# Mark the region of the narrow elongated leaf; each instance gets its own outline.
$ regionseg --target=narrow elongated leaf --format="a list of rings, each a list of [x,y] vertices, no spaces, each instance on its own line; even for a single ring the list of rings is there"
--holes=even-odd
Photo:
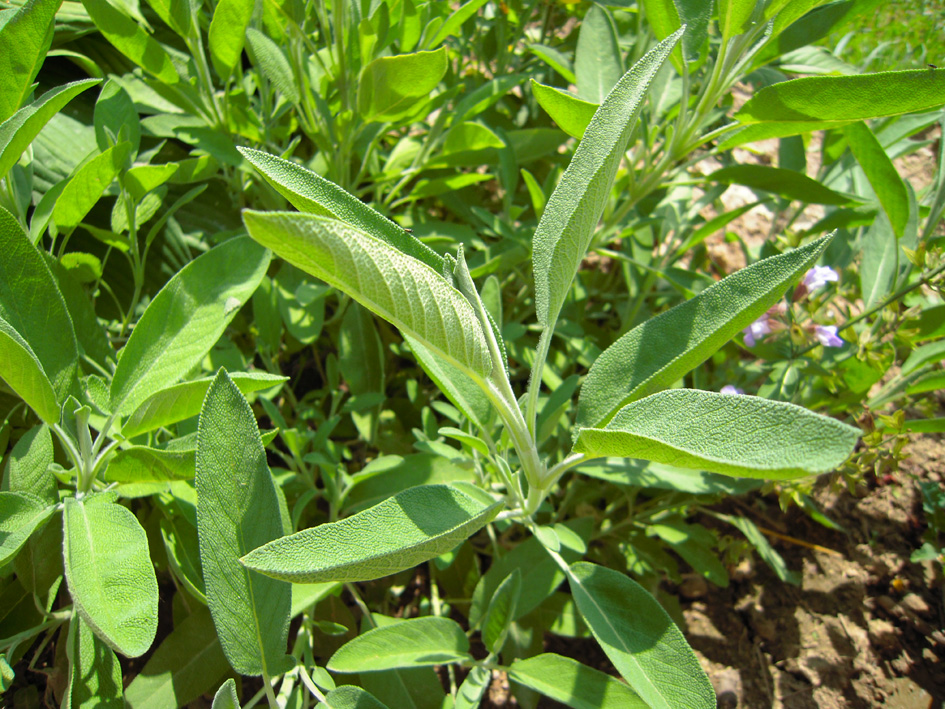
[[[219,77],[225,81],[229,78],[240,59],[244,44],[246,30],[252,17],[254,4],[253,0],[221,0],[216,5],[208,32],[208,47],[212,62]]]
[[[97,636],[80,615],[75,615],[70,623],[68,652],[69,660],[69,681],[63,706],[72,709],[123,709],[122,672],[118,659],[110,648]]]
[[[52,38],[55,15],[63,0],[29,0],[18,9],[15,14],[0,27],[0,122],[5,121],[16,112],[33,89],[33,82],[44,60]]]
[[[136,156],[140,146],[141,128],[136,108],[130,96],[118,82],[110,79],[103,87],[95,105],[94,120],[96,140],[99,150],[104,151],[126,140],[131,143],[131,154]],[[142,166],[154,169],[162,166],[150,166]]]
[[[240,560],[246,567],[279,579],[304,583],[332,581],[364,581],[383,577],[414,566],[451,550],[494,518],[500,507],[489,495],[467,484],[457,483],[453,485],[429,485],[410,488],[377,505],[338,522],[323,524],[274,541],[246,555]]]
[[[341,647],[331,658],[326,665],[329,670],[342,673],[371,672],[400,668],[412,668],[447,664],[471,659],[468,654],[469,642],[461,626],[451,619],[433,616],[412,619],[373,629],[358,636]]]
[[[489,669],[480,665],[473,667],[457,691],[454,709],[477,709],[480,705],[481,698],[491,684],[492,674]]]
[[[171,85],[179,83],[179,76],[172,63],[170,56],[161,45],[155,40],[136,22],[115,8],[105,0],[82,0],[83,5],[103,37],[125,56],[164,84]]]
[[[903,182],[891,160],[871,130],[863,121],[846,125],[843,132],[851,151],[864,171],[888,217],[897,238],[903,238],[909,217],[909,195]]]
[[[734,526],[743,534],[756,550],[761,558],[766,562],[782,581],[799,587],[802,578],[799,572],[790,570],[783,558],[769,542],[764,535],[752,521],[744,517],[713,513],[716,517]]]
[[[457,34],[464,23],[474,15],[482,6],[486,4],[486,0],[469,0],[452,12],[429,42],[423,42],[429,48],[436,48],[447,38]]]
[[[709,681],[682,633],[655,599],[643,587],[617,571],[585,562],[571,565],[569,581],[574,598],[582,617],[615,667],[644,702],[654,709],[715,709],[716,697]]]
[[[32,428],[22,436],[13,448],[8,463],[6,480],[10,491],[27,494],[51,505],[59,503],[55,478],[47,469],[54,461],[54,452],[51,434],[48,426],[41,424]]]
[[[447,52],[445,47],[436,50],[376,58],[362,70],[358,91],[358,107],[363,120],[369,122],[394,121],[407,116],[416,110],[417,99],[425,97],[439,84],[447,70]]]
[[[59,422],[60,410],[56,394],[39,360],[24,339],[4,320],[0,317],[0,376],[23,401],[34,410],[44,422],[51,425]]]
[[[251,27],[246,30],[245,37],[248,49],[253,62],[280,93],[293,104],[298,104],[300,97],[298,88],[288,59],[283,49],[265,34]]]
[[[198,424],[197,467],[196,485],[198,496],[197,512],[200,553],[208,602],[224,653],[233,668],[241,674],[271,676],[287,670],[285,654],[291,601],[291,587],[286,583],[248,571],[239,564],[239,556],[282,535],[278,496],[266,460],[266,455],[251,408],[225,371],[221,369],[208,391]]]
[[[157,627],[158,587],[148,548],[147,535],[132,512],[120,505],[102,501],[84,502],[67,497],[64,509],[64,540],[63,553],[69,590],[79,612],[98,637],[115,650],[129,657],[136,657],[147,651],[154,639]]]
[[[91,86],[100,83],[100,79],[86,79],[57,87],[48,91],[35,101],[20,109],[0,125],[0,178],[4,177],[48,121],[66,105],[74,97]]]
[[[62,231],[67,232],[77,227],[102,196],[124,166],[131,152],[131,144],[125,141],[106,150],[85,164],[74,174],[66,185],[56,203],[52,215],[57,227]]]
[[[540,105],[563,131],[580,140],[599,105],[581,99],[563,90],[541,84],[532,79],[531,84],[533,92]]]
[[[266,272],[271,256],[268,250],[261,248],[244,236],[228,240],[192,261],[174,276],[154,298],[134,329],[123,351],[111,385],[111,407],[114,412],[132,412],[151,395],[174,383],[201,360],[217,341],[240,308],[249,298]]]
[[[48,506],[37,501],[30,496],[16,492],[0,492],[0,567],[12,559],[29,538],[32,533],[56,511],[55,505]]]
[[[709,175],[707,179],[723,183],[744,185],[751,188],[773,193],[788,199],[797,200],[807,203],[833,205],[845,205],[853,201],[850,197],[836,192],[801,173],[792,170],[761,165],[751,165],[745,164],[723,168]]]
[[[199,412],[213,378],[204,378],[167,387],[153,394],[141,403],[126,420],[121,430],[124,437],[129,438],[196,416]],[[286,377],[261,372],[231,373],[231,379],[243,394],[267,389],[287,380]]]
[[[133,709],[161,709],[172,706],[178,707],[185,706],[213,688],[222,676],[230,670],[216,633],[209,609],[199,605],[194,612],[177,625],[171,633],[165,637],[159,646],[125,691],[125,702]]]
[[[539,324],[548,327],[553,326],[577,270],[590,244],[593,233],[610,193],[613,180],[652,80],[681,36],[681,32],[677,32],[648,53],[623,76],[594,115],[572,160],[547,204],[535,233],[533,243],[533,265],[536,293],[536,305]]]
[[[828,235],[793,251],[766,259],[733,274],[687,301],[637,326],[612,345],[594,362],[582,387],[578,404],[577,425],[583,427],[603,427],[622,406],[668,386],[705,360],[730,339],[771,307],[802,274],[815,263],[833,236]]]
[[[244,211],[243,219],[251,236],[297,267],[350,295],[365,307],[445,357],[453,364],[470,373],[484,377],[490,373],[492,364],[482,329],[468,301],[439,274],[425,264],[395,249],[385,242],[347,224],[328,218],[297,213]]]
[[[192,479],[195,475],[196,455],[195,449],[169,450],[158,449],[145,446],[132,446],[118,451],[109,463],[104,475],[105,481],[126,483],[135,482],[150,482]]]
[[[491,599],[482,623],[482,635],[484,644],[489,651],[496,655],[501,651],[511,623],[516,616],[516,608],[521,592],[521,571],[517,569],[507,576],[502,582]]]
[[[441,256],[393,222],[338,186],[315,173],[299,165],[263,152],[247,148],[237,148],[240,152],[278,192],[300,211],[335,218],[381,239],[402,252],[420,260],[438,272],[442,269],[444,261]]]
[[[59,401],[75,391],[76,384],[78,352],[71,319],[62,296],[42,256],[10,213],[0,206],[0,316],[25,341],[40,363]]]
[[[616,25],[610,12],[600,5],[592,4],[581,23],[575,54],[574,69],[577,80],[578,92],[583,100],[596,104],[603,102],[624,73],[624,66],[617,39]]]
[[[525,659],[515,660],[509,671],[509,679],[575,709],[648,709],[649,705],[625,684],[617,679],[570,658],[551,653],[546,653]]]
[[[861,291],[865,307],[872,307],[893,290],[899,267],[899,245],[887,214],[883,211],[878,214],[870,227],[865,233],[862,240],[862,258],[859,271]]]
[[[580,428],[574,449],[591,457],[620,456],[650,460],[679,467],[692,468],[734,476],[773,479],[787,479],[832,470],[843,462],[852,450],[860,434],[860,430],[792,404],[754,397],[692,390],[675,389],[657,393],[623,407],[604,428]]]
[[[775,84],[761,89],[734,115],[741,123],[776,122],[812,122],[835,121],[845,123],[853,121],[929,110],[945,103],[945,68],[834,76],[820,76],[800,78]]]

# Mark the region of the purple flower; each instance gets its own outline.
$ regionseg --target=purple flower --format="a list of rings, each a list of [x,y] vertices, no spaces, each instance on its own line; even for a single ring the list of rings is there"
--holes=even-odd
[[[743,330],[745,344],[750,347],[755,346],[757,340],[764,336],[772,332],[769,321],[767,312]]]
[[[745,391],[732,385],[726,385],[721,388],[720,393],[724,394],[739,395],[743,395]]]
[[[808,292],[814,291],[829,282],[836,282],[839,278],[838,273],[828,266],[814,266],[804,275],[803,283]]]
[[[814,330],[815,335],[822,345],[826,347],[839,347],[843,346],[844,342],[837,334],[837,326],[829,326],[815,325]]]

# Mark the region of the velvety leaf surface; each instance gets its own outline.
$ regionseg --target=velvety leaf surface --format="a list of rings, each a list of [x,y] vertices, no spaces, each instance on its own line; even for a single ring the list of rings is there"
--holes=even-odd
[[[153,299],[137,324],[124,348],[111,385],[111,407],[114,412],[132,412],[151,395],[174,383],[200,361],[218,340],[239,309],[249,298],[265,274],[271,254],[245,237],[238,237],[225,242],[195,259],[177,273]]]
[[[487,494],[468,484],[458,483],[454,485],[426,485],[408,489],[375,506],[340,521],[320,525],[274,541],[244,556],[241,561],[245,566],[273,577],[295,582],[362,581],[380,578],[417,565],[452,549],[490,521],[498,513],[501,503],[492,501]]]
[[[649,705],[645,702],[629,687],[617,679],[570,658],[551,653],[547,653],[524,659],[515,660],[509,671],[509,679],[575,709],[648,709]]]
[[[88,213],[96,204],[124,166],[127,159],[131,153],[131,144],[125,141],[106,150],[93,158],[77,170],[66,185],[56,203],[52,215],[57,227],[62,231],[67,232],[79,225]]]
[[[574,69],[577,80],[578,93],[583,100],[595,104],[601,104],[620,79],[624,72],[624,66],[618,42],[616,27],[613,17],[608,10],[597,4],[592,4],[585,15],[580,26],[575,54]]]
[[[354,685],[344,685],[331,691],[326,697],[327,703],[322,702],[317,705],[316,709],[390,709],[368,692]]]
[[[84,621],[81,615],[75,615],[71,623],[68,635],[70,656],[69,681],[62,706],[72,709],[121,709],[125,706],[122,696],[122,670],[118,660],[111,648],[100,639]]]
[[[245,211],[242,216],[251,236],[297,267],[350,295],[365,307],[444,356],[454,364],[484,378],[491,372],[491,361],[482,329],[468,301],[439,274],[428,266],[360,230],[333,219],[297,213]]]
[[[105,0],[82,0],[83,5],[103,37],[125,56],[164,84],[171,85],[179,83],[179,76],[172,63],[169,55],[159,43],[154,39],[135,21],[121,12]]]
[[[66,576],[72,597],[80,614],[100,638],[117,651],[129,657],[136,657],[147,651],[154,639],[157,627],[158,591],[154,568],[151,562],[146,533],[132,512],[118,504],[94,500],[89,501],[66,498],[64,510],[64,556]]]
[[[63,0],[29,0],[20,7],[14,16],[0,27],[0,123],[5,121],[19,109],[33,88],[33,81],[43,63],[52,38],[53,19]]]
[[[46,92],[35,101],[20,109],[0,125],[0,178],[4,177],[48,121],[66,105],[74,97],[91,86],[100,83],[100,79],[85,79],[60,86]]]
[[[580,428],[574,449],[591,457],[624,456],[730,475],[771,479],[788,479],[832,470],[847,458],[860,435],[860,430],[792,404],[750,396],[681,389],[675,389],[658,393],[624,406],[604,428]]]
[[[637,326],[612,345],[594,362],[583,384],[579,398],[577,420],[578,426],[601,427],[624,405],[670,385],[710,356],[730,339],[770,308],[806,270],[815,263],[831,239],[829,235],[798,249],[760,261],[729,276],[687,301]]]
[[[317,174],[299,165],[263,152],[247,148],[239,148],[240,153],[262,174],[266,181],[300,211],[317,215],[333,217],[386,242],[400,251],[422,261],[435,270],[440,271],[444,263],[443,258],[419,240],[412,236],[401,227],[341,188]]]
[[[641,586],[622,573],[586,562],[571,565],[569,581],[574,598],[582,617],[615,667],[644,702],[653,709],[714,709],[716,705],[715,692],[682,633],[656,599]]]
[[[54,462],[54,452],[52,438],[48,425],[40,424],[28,430],[17,442],[10,454],[7,466],[6,481],[10,491],[28,494],[50,505],[57,504],[59,499],[55,477],[48,471],[48,466]]]
[[[27,541],[32,533],[56,511],[55,506],[47,506],[37,501],[30,496],[17,492],[0,492],[0,567],[10,561]]]
[[[239,564],[239,556],[282,535],[277,493],[266,460],[266,455],[251,408],[225,371],[221,369],[208,391],[198,424],[196,489],[198,494],[197,516],[200,553],[208,602],[221,644],[228,660],[238,673],[250,675],[274,675],[286,670],[285,656],[292,588],[286,583],[251,572]]]
[[[461,626],[451,619],[433,616],[417,618],[370,630],[353,639],[337,650],[326,665],[330,671],[343,673],[372,672],[390,669],[441,665],[470,659],[468,654],[469,642]]]
[[[10,213],[0,206],[0,317],[10,325],[28,345],[41,364],[59,402],[75,391],[76,385],[78,352],[72,323],[64,300],[42,256]]]
[[[56,395],[38,359],[24,339],[4,320],[0,317],[0,376],[15,393],[22,398],[27,405],[31,407],[44,422],[51,425],[59,422],[60,410]]]
[[[141,403],[127,419],[121,429],[123,437],[130,438],[186,419],[198,414],[213,378],[204,378],[171,386],[156,392]],[[261,372],[231,373],[230,378],[243,394],[267,389],[287,380],[286,377]]]
[[[239,698],[237,694],[235,680],[230,678],[220,686],[215,695],[210,709],[240,709]]]
[[[741,123],[772,122],[789,122],[836,121],[846,123],[852,121],[929,110],[945,103],[945,69],[924,69],[838,76],[813,76],[777,83],[760,90],[734,115]]]
[[[535,281],[537,314],[540,325],[551,326],[555,322],[575,274],[587,250],[611,189],[612,183],[651,82],[680,37],[678,32],[649,52],[623,76],[594,115],[584,134],[572,160],[547,204],[533,238],[533,266]]]
[[[130,709],[159,709],[184,706],[212,689],[230,669],[218,640],[209,609],[198,605],[192,614],[179,623],[164,639],[125,691],[125,700]]]
[[[192,479],[195,474],[196,449],[166,450],[153,448],[146,446],[131,446],[118,450],[115,456],[109,463],[104,475],[106,481],[123,483],[180,480]]]

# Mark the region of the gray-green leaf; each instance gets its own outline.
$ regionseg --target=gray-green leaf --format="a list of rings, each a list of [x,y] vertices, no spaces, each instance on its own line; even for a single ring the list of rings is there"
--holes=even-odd
[[[648,709],[649,705],[625,684],[617,679],[570,658],[551,653],[546,653],[525,659],[515,660],[509,671],[509,679],[575,709]]]
[[[70,645],[69,650],[69,682],[63,704],[66,709],[122,709],[124,705],[122,694],[122,671],[118,660],[111,648],[104,643],[83,620],[82,615],[76,615],[71,622],[68,637]]]
[[[622,406],[668,386],[705,360],[735,335],[760,316],[782,296],[790,285],[817,260],[832,238],[831,234],[793,251],[763,260],[731,275],[689,300],[637,326],[612,345],[594,362],[582,387],[578,403],[577,425],[583,427],[600,427],[605,425]]]
[[[297,267],[350,295],[365,307],[445,357],[453,364],[470,373],[485,378],[490,374],[492,364],[482,329],[469,302],[438,273],[427,265],[401,252],[385,242],[342,222],[328,218],[298,213],[245,211],[242,216],[251,236]]]
[[[56,510],[56,506],[46,506],[27,495],[16,492],[0,492],[0,567],[10,561],[27,541],[32,533],[44,523]]]
[[[323,524],[274,541],[244,556],[240,561],[247,567],[276,578],[299,583],[334,581],[365,581],[383,577],[417,565],[451,550],[494,518],[500,507],[488,494],[468,484],[457,483],[453,485],[429,485],[410,488],[377,505],[338,522]]]
[[[851,452],[860,434],[859,429],[792,404],[750,396],[681,389],[674,389],[658,393],[624,406],[604,428],[580,428],[574,449],[591,457],[619,456],[650,460],[671,465],[742,477],[785,479],[829,471],[841,464]]]
[[[136,657],[147,651],[154,639],[157,627],[158,587],[149,552],[147,536],[134,514],[120,505],[101,501],[87,502],[66,498],[64,510],[64,540],[63,553],[68,586],[78,611],[98,636],[112,648],[129,657]]]
[[[251,407],[222,368],[208,391],[198,424],[196,489],[198,494],[197,514],[200,554],[208,603],[226,658],[238,673],[250,675],[274,675],[286,670],[286,644],[291,603],[291,587],[286,583],[248,571],[239,564],[239,556],[282,535],[278,496],[266,460],[266,455]]]
[[[715,693],[698,660],[679,629],[652,595],[641,586],[622,573],[586,562],[580,562],[570,566],[569,581],[574,598],[582,617],[615,667],[644,702],[653,709],[714,709],[716,705]]]
[[[643,104],[649,85],[681,36],[681,29],[651,50],[623,76],[601,105],[588,126],[571,162],[547,204],[533,238],[533,265],[536,293],[536,305],[539,324],[548,327],[553,326],[577,270],[590,244],[592,236],[610,193],[614,177]]]
[[[267,250],[259,247],[245,236],[228,240],[192,261],[174,276],[154,298],[134,329],[124,349],[111,384],[111,410],[117,413],[128,413],[134,410],[151,395],[174,383],[199,362],[219,339],[226,327],[253,292],[266,272],[271,256]]]
[[[412,619],[373,629],[356,637],[337,650],[326,665],[329,670],[343,673],[372,672],[400,668],[412,668],[447,664],[471,659],[468,653],[469,642],[461,626],[451,619],[433,616]]]

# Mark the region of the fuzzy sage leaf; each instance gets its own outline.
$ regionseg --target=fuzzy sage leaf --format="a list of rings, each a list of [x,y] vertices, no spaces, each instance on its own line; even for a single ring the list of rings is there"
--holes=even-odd
[[[409,668],[440,665],[472,659],[468,656],[469,642],[461,626],[451,619],[433,616],[416,618],[373,629],[360,635],[340,648],[327,663],[327,668],[338,673],[371,672],[400,668]]]
[[[340,521],[320,525],[271,542],[245,555],[240,561],[246,567],[279,579],[300,583],[335,581],[364,581],[379,578],[410,568],[452,549],[495,517],[501,505],[484,492],[468,484],[457,483],[452,485],[427,485],[410,488],[368,509]]]

